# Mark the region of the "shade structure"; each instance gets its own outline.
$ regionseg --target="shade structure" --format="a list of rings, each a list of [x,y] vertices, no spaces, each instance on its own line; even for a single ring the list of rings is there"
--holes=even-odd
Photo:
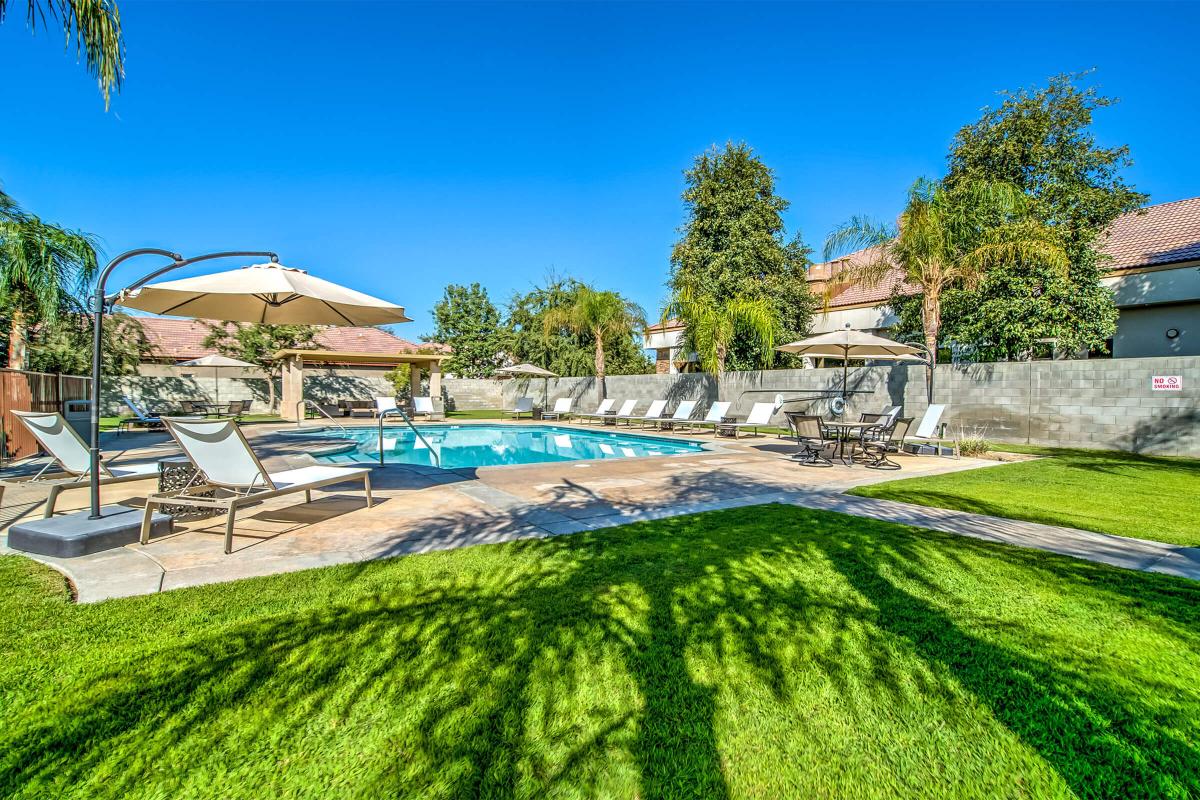
[[[837,358],[843,361],[843,399],[848,388],[848,363],[850,359],[867,359],[927,362],[924,351],[921,347],[906,344],[861,331],[846,328],[779,346],[775,350],[811,357]]]
[[[256,368],[256,365],[218,354],[210,354],[197,359],[181,362],[179,366],[213,367],[214,381],[214,400],[219,404],[219,369],[228,367],[237,368]]]
[[[257,323],[350,326],[365,326],[409,322],[403,307],[310,275],[304,271],[272,263],[253,265],[224,272],[146,285],[118,297],[115,304],[163,315]]]
[[[497,372],[515,376],[538,377],[548,378],[551,377],[558,377],[557,374],[529,363],[524,363],[515,366],[502,368],[496,370]]]

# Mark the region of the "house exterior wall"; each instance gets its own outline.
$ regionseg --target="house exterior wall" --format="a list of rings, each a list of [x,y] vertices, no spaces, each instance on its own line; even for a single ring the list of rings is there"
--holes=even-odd
[[[1192,356],[1200,355],[1200,302],[1192,302],[1121,309],[1113,345],[1113,353],[1115,358],[1146,357],[1169,355]],[[1177,334],[1173,337],[1168,337],[1167,332],[1173,330]]]
[[[866,307],[868,308],[833,309],[823,313],[819,310],[813,317],[810,335],[817,335],[843,329],[848,326],[852,329],[878,333],[889,329],[898,322],[898,317],[887,308]]]

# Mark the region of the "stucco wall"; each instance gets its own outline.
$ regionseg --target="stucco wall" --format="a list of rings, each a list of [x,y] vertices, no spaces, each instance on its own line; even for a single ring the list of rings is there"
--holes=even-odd
[[[1121,309],[1113,345],[1114,356],[1118,358],[1147,357],[1166,354],[1195,356],[1200,354],[1200,302]],[[1179,333],[1175,338],[1167,338],[1166,333],[1171,328]]]

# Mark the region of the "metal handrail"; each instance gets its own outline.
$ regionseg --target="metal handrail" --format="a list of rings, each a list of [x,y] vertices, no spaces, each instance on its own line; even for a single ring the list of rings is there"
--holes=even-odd
[[[438,468],[441,468],[440,456],[430,443],[421,433],[402,409],[396,407],[382,410],[378,418],[378,433],[380,466],[384,465],[383,428],[385,417],[395,414],[401,416],[419,439],[424,443],[434,459]]]
[[[344,433],[349,434],[348,428],[346,428],[311,399],[302,399],[296,403],[297,417],[297,426],[300,427],[305,419],[305,415],[301,408],[304,406],[311,407],[331,422]]]

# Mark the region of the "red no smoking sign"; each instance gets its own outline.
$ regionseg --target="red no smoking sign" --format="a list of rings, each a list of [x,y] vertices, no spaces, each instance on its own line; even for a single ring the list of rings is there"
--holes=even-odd
[[[1171,376],[1152,376],[1152,390],[1157,391],[1181,391],[1183,385],[1182,376],[1173,375]]]

